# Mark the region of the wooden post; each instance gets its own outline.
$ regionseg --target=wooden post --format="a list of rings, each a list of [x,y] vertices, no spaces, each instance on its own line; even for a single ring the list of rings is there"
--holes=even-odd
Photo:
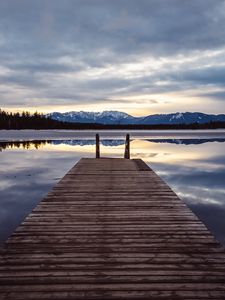
[[[128,133],[126,136],[125,149],[124,158],[126,159],[130,159],[130,136]]]
[[[96,158],[100,158],[100,143],[99,134],[96,134]]]

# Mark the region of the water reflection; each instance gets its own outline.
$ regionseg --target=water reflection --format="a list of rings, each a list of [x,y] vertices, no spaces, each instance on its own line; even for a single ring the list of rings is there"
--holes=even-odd
[[[131,158],[141,158],[147,162],[175,191],[203,221],[221,242],[225,244],[225,139],[221,138],[199,139],[155,139],[150,138],[144,139],[131,139]],[[2,151],[0,155],[1,166],[0,175],[0,241],[4,241],[15,228],[60,178],[82,157],[95,157],[95,139],[68,139],[66,140],[43,140],[12,142],[1,142],[0,147]],[[101,152],[102,156],[122,157],[124,150],[124,139],[101,139]]]
[[[76,146],[80,146],[95,145],[96,141],[92,139],[85,140],[81,139],[77,140],[61,140],[63,141],[57,140],[53,140],[51,143],[54,145],[60,145],[64,144],[65,145]],[[121,139],[104,139],[100,141],[100,144],[107,147],[112,147],[124,145],[125,141]]]
[[[31,141],[20,141],[4,142],[0,142],[0,151],[8,149],[13,149],[17,148],[18,149],[20,148],[29,150],[29,149],[33,148],[38,149],[42,146],[47,145],[45,144],[51,143],[51,141],[45,140],[35,140]]]
[[[20,148],[24,149],[29,150],[33,148],[37,149],[37,150],[47,145],[61,145],[80,146],[95,145],[95,140],[93,139],[81,139],[77,140],[42,140],[22,141],[4,142],[0,142],[0,151],[8,149],[20,149]],[[124,140],[120,139],[105,139],[100,141],[103,146],[110,146],[108,147],[124,145]]]
[[[223,156],[223,160],[220,159],[220,163],[210,167],[210,162],[205,160],[199,161],[199,165],[194,166],[193,163],[189,166],[187,165],[187,161],[182,164],[175,164],[173,165],[169,164],[165,165],[157,163],[154,167],[163,178],[188,205],[225,246],[225,156]]]
[[[28,150],[32,148],[39,149],[49,144],[52,145],[61,145],[80,146],[95,145],[95,139],[69,139],[67,140],[42,140],[22,141],[0,142],[0,151],[8,149],[13,149],[17,148],[18,149],[20,148]],[[202,144],[210,142],[218,142],[222,143],[225,142],[225,138],[195,139],[162,139],[156,138],[158,139],[142,139],[143,141],[147,141],[153,143],[167,143],[181,145],[179,144],[188,145],[195,145]],[[102,139],[100,142],[101,145],[111,147],[124,145],[125,143],[124,139]],[[132,138],[131,141],[132,143]]]
[[[202,144],[210,142],[225,142],[225,139],[221,138],[212,138],[210,139],[148,139],[149,142],[160,143],[167,143],[178,144],[191,145],[195,145]]]

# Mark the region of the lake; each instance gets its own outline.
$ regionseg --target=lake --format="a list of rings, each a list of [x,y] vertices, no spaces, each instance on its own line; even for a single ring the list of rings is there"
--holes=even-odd
[[[219,241],[225,245],[225,131],[168,131],[164,132],[160,131],[131,131],[131,158],[141,158],[159,175],[163,178],[178,195],[194,212],[204,223]],[[94,131],[89,132],[59,131],[1,131],[0,136],[0,161],[1,165],[0,174],[0,240],[2,244],[33,208],[81,157],[95,157],[95,148]],[[124,157],[124,144],[126,131],[100,132],[101,142],[101,156],[108,157]]]

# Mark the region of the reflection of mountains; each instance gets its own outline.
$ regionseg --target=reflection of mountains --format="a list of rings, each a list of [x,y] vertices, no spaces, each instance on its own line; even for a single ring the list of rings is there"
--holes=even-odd
[[[146,141],[157,143],[166,143],[187,145],[190,145],[197,144],[195,145],[202,144],[209,142],[225,142],[225,139],[219,138],[210,138],[208,139],[147,139]]]
[[[189,145],[196,144],[203,144],[209,142],[225,142],[225,139],[221,138],[207,138],[201,139],[203,138],[199,139],[146,139],[146,141],[157,143],[167,143]],[[52,144],[56,145],[63,144],[74,146],[78,146],[95,145],[95,141],[94,139],[90,139],[86,140],[82,139],[83,140],[56,140],[52,141]],[[104,146],[117,146],[124,145],[125,141],[121,139],[105,139],[100,141],[100,143]]]
[[[84,139],[80,140],[56,140],[52,141],[52,144],[57,145],[64,144],[74,146],[80,146],[95,145],[95,140],[93,139],[83,140]],[[124,144],[125,142],[124,140],[120,139],[105,139],[100,141],[100,143],[104,146],[119,146]]]
[[[73,139],[69,140],[42,140],[24,141],[2,142],[0,142],[0,151],[7,149],[21,149],[28,150],[32,148],[34,148],[39,149],[39,148],[48,144],[57,145],[83,146],[91,145],[95,146],[95,140],[93,139],[82,139],[76,140]],[[225,139],[219,138],[211,138],[207,139],[145,139],[145,141],[156,143],[165,143],[188,145],[196,145],[205,143],[210,142],[225,142]],[[122,139],[102,139],[101,141],[101,145],[111,147],[124,145],[125,141]]]

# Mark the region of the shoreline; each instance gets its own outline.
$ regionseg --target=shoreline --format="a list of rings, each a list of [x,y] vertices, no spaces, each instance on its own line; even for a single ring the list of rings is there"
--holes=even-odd
[[[202,130],[145,130],[83,130],[31,130],[27,129],[25,130],[0,130],[0,141],[3,142],[12,141],[31,140],[51,140],[80,139],[84,139],[89,138],[94,139],[96,133],[100,133],[100,138],[106,139],[107,138],[125,138],[125,136],[128,132],[132,138],[140,138],[140,139],[152,137],[157,138],[169,138],[173,139],[186,138],[186,139],[191,138],[197,139],[210,138],[225,138],[225,129],[214,129],[210,130],[206,129]]]

